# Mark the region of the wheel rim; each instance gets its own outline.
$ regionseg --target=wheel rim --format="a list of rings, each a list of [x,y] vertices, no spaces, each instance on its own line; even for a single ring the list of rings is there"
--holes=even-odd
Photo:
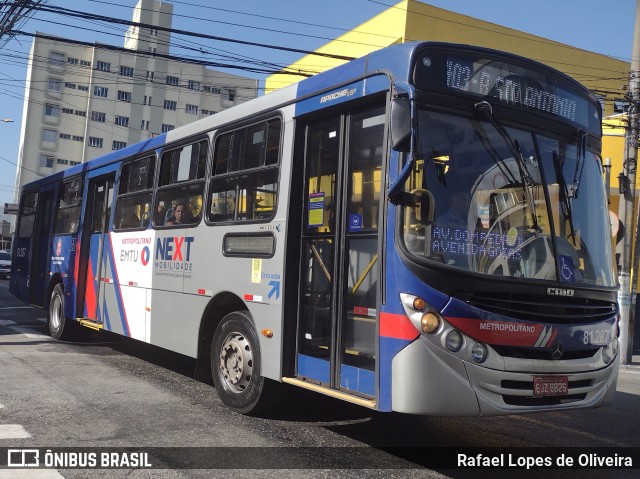
[[[251,346],[245,336],[238,333],[231,333],[224,339],[220,354],[220,361],[219,365],[224,381],[229,389],[236,393],[241,393],[246,389],[251,380],[253,365],[253,358]]]
[[[62,302],[59,296],[55,295],[52,299],[50,307],[50,326],[53,331],[57,331],[61,324],[62,306]]]

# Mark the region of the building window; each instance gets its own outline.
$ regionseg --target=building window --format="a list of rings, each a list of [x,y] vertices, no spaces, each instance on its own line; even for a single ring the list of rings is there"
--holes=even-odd
[[[118,141],[114,140],[112,144],[112,150],[117,150],[125,148],[127,145],[127,143],[122,141]]]
[[[72,138],[75,141],[84,142],[84,136],[81,136],[73,135]]]
[[[103,144],[103,138],[95,137],[89,137],[88,147],[89,146],[91,147],[102,148]]]
[[[93,121],[100,122],[104,123],[106,120],[106,113],[103,112],[93,111],[91,113],[91,120]]]
[[[158,34],[158,29],[156,28],[150,28],[150,35],[153,36],[157,36]]]
[[[55,157],[51,155],[42,155],[41,153],[39,163],[40,167],[47,168],[52,168],[54,164],[55,161]]]
[[[121,116],[117,116],[116,114],[115,119],[115,124],[120,126],[127,127],[129,126],[129,117]]]
[[[60,133],[59,136],[60,139],[65,139],[69,140],[71,139],[71,135],[69,134]]]
[[[165,100],[164,103],[164,109],[167,110],[176,111],[177,106],[177,102],[175,101],[169,100]]]
[[[44,129],[43,128],[42,137],[42,142],[45,143],[50,143],[55,145],[57,141],[57,138],[58,134],[56,130]]]
[[[56,66],[60,66],[64,65],[65,61],[65,57],[64,53],[56,52],[49,52],[49,64]]]
[[[149,47],[149,53],[153,54],[154,56],[156,52],[156,47]]]
[[[77,87],[78,86],[74,83],[65,82],[64,86],[66,87],[64,88],[76,89]]]
[[[94,86],[94,96],[99,97],[107,98],[108,92],[108,88],[104,87],[96,86]]]
[[[57,160],[57,164],[65,165],[69,165],[69,160],[58,158]]]
[[[167,76],[166,79],[166,84],[169,85],[178,86],[179,84],[179,77],[173,76]]]
[[[195,90],[199,92],[201,83],[198,81],[189,80],[188,83],[187,88],[191,90]]]
[[[70,57],[67,58],[67,63],[72,64],[77,64],[79,63],[79,59]]]
[[[69,160],[70,165],[74,166],[79,164],[82,162],[77,161]]]
[[[86,111],[75,110],[75,115],[80,116],[86,117]]]
[[[57,93],[61,92],[61,89],[62,83],[61,79],[49,77],[48,80],[47,86],[47,90],[50,92],[57,92]]]
[[[71,114],[73,113],[73,109],[67,108],[62,108],[62,112],[66,114]]]
[[[141,123],[140,129],[143,130],[147,131],[149,128],[149,120],[142,120]]]
[[[189,114],[198,114],[198,105],[186,104],[185,112]]]
[[[233,101],[235,100],[236,92],[235,90],[229,89],[225,89],[224,92],[224,100]]]
[[[122,66],[121,64],[120,69],[120,74],[121,76],[132,77],[134,76],[134,68],[132,67],[126,66]]]
[[[108,72],[110,71],[110,62],[101,61],[97,61],[96,66],[96,70]]]
[[[86,60],[80,60],[80,65],[83,66],[91,66],[91,62]]]
[[[58,118],[60,114],[60,108],[58,105],[52,104],[47,103],[46,105],[45,103],[45,115],[51,117]]]
[[[154,81],[154,72],[152,71],[147,71],[146,73],[146,77],[147,81]]]
[[[88,91],[89,89],[89,87],[85,85],[78,85],[78,90],[84,91]]]
[[[152,96],[146,96],[145,94],[144,98],[143,105],[146,105],[151,106],[152,98]]]
[[[174,129],[176,125],[162,124],[162,130],[160,130],[164,133],[168,132]]]
[[[127,102],[131,102],[131,92],[129,92],[118,90],[118,100],[121,101]]]

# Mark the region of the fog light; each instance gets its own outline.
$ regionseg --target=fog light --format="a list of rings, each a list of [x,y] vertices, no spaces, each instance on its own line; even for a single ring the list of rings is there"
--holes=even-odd
[[[435,313],[429,312],[423,315],[421,319],[421,323],[422,331],[427,334],[431,334],[437,330],[440,324],[439,318]]]
[[[487,357],[488,351],[486,346],[482,343],[476,342],[472,348],[471,355],[473,360],[477,363],[481,363],[485,361]]]
[[[447,335],[446,340],[446,345],[449,350],[453,352],[459,351],[462,346],[463,339],[461,333],[456,330],[453,330]]]

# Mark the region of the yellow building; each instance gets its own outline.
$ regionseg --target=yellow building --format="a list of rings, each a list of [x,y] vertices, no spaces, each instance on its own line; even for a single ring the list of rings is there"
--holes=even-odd
[[[614,103],[624,99],[630,65],[626,62],[509,28],[428,5],[415,0],[404,0],[316,50],[319,53],[346,56],[356,58],[392,44],[410,41],[437,41],[470,44],[506,51],[537,60],[561,71],[579,81],[601,98],[604,108],[604,116],[614,115]],[[621,129],[609,128],[608,124],[621,121],[614,117],[604,122],[603,158],[611,157],[612,209],[617,212],[617,177],[621,170],[624,149],[620,144]],[[307,76],[329,69],[346,61],[313,55],[306,55],[285,69],[289,72],[299,72]],[[274,74],[267,78],[265,88],[266,93],[301,80],[305,77],[293,74]]]

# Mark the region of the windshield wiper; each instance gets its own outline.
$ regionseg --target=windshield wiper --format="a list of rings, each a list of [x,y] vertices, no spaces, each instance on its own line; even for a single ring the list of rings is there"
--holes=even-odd
[[[579,186],[583,170],[586,153],[586,145],[588,133],[580,129],[577,131],[577,155],[573,181],[569,193],[571,198],[578,198]]]
[[[533,178],[529,172],[520,150],[507,131],[497,119],[493,116],[491,104],[485,101],[474,104],[474,109],[482,115],[488,122],[492,124],[504,141],[517,163],[524,189],[526,193],[533,224],[536,236],[541,231],[536,214],[535,199],[532,190],[535,183]]]
[[[552,154],[553,162],[556,174],[556,178],[560,187],[560,198],[563,209],[564,216],[568,219],[572,241],[575,246],[576,239],[572,216],[571,195],[570,191],[563,173],[563,166],[564,160],[560,160],[558,153],[554,150]]]

